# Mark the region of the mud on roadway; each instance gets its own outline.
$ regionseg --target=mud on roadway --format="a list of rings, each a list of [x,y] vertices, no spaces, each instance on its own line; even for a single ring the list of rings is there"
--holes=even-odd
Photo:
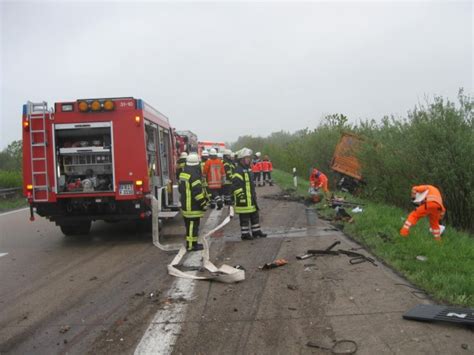
[[[414,292],[409,283],[378,262],[376,266],[368,262],[351,265],[347,256],[323,256],[299,261],[295,258],[309,249],[323,249],[336,241],[342,242],[335,248],[352,249],[375,258],[326,222],[306,213],[306,206],[299,202],[263,197],[281,194],[279,187],[258,187],[261,224],[269,237],[252,241],[241,241],[237,217],[223,229],[212,236],[211,259],[217,264],[242,265],[246,271],[246,281],[235,284],[177,279],[168,275],[166,266],[176,254],[163,252],[151,244],[151,234],[137,231],[133,223],[110,224],[95,222],[90,237],[65,238],[54,224],[40,218],[30,224],[26,210],[0,215],[0,256],[0,274],[0,353],[68,354],[99,353],[253,354],[329,354],[328,350],[306,346],[310,342],[329,348],[338,340],[353,340],[358,346],[357,354],[468,354],[474,351],[474,331],[465,327],[439,323],[425,323],[403,320],[401,315],[419,303],[432,303],[421,293]],[[181,220],[177,218],[166,223],[162,232],[170,243],[183,239],[184,231]],[[201,223],[204,229],[209,229],[225,216],[225,211],[209,211]],[[262,271],[259,266],[278,258],[289,260],[286,266]],[[199,266],[199,257],[187,254],[189,265]]]

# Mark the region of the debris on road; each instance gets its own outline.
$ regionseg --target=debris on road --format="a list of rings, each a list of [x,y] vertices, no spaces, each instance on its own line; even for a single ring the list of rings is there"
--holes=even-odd
[[[89,281],[93,281],[98,280],[98,277],[96,276],[94,276],[90,278]]]
[[[140,297],[142,297],[146,294],[144,293],[146,292],[143,291],[135,293],[135,296]]]
[[[425,321],[440,321],[470,325],[474,325],[474,308],[464,308],[445,306],[435,305],[419,304],[411,309],[403,315],[403,318],[408,320]]]
[[[351,265],[359,264],[365,262],[369,262],[376,266],[377,266],[374,259],[359,253],[353,251],[341,249],[336,250],[332,250],[336,245],[340,244],[340,241],[336,241],[325,249],[313,249],[307,250],[307,253],[303,255],[297,256],[297,259],[302,260],[315,256],[328,255],[338,255],[342,254],[350,257],[351,259],[349,261]]]
[[[68,325],[64,325],[66,326],[62,326],[59,331],[62,335],[63,334],[69,331],[71,327]]]
[[[306,345],[310,347],[316,348],[329,351],[333,354],[354,354],[358,351],[358,346],[356,342],[352,340],[348,340],[344,339],[342,340],[334,341],[333,345],[331,346],[327,346],[323,345],[313,342],[309,341]]]
[[[287,286],[288,289],[293,290],[293,291],[298,290],[298,286],[297,285],[289,284]]]
[[[277,259],[270,263],[267,263],[260,267],[262,270],[266,270],[275,268],[283,266],[289,263],[288,262],[286,259]]]

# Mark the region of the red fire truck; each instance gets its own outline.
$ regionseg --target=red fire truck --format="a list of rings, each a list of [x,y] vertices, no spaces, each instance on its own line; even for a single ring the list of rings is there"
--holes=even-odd
[[[208,150],[208,151],[213,148],[219,153],[223,153],[226,148],[225,142],[202,141],[199,141],[198,144],[198,153],[200,156],[203,150]]]
[[[188,153],[193,152],[198,152],[198,140],[197,135],[190,131],[176,131],[175,137],[176,139],[176,144],[178,151],[178,155],[184,152]]]
[[[86,234],[90,231],[92,221],[146,220],[151,218],[150,200],[145,196],[152,193],[159,200],[161,217],[172,217],[177,213],[179,201],[175,178],[176,144],[173,130],[167,117],[140,99],[127,98],[85,99],[55,103],[54,109],[48,109],[47,102],[37,103],[28,102],[23,108],[23,165],[24,193],[29,202],[33,221],[33,208],[37,214],[55,222],[65,235]]]

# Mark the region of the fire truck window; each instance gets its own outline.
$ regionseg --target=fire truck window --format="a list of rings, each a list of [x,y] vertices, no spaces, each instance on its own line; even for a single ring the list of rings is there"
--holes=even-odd
[[[157,132],[156,128],[151,126],[147,125],[145,130],[146,138],[147,158],[148,166],[148,170],[149,176],[154,176],[158,175],[159,169],[159,165],[157,161],[157,138],[156,134]]]
[[[160,150],[161,166],[162,170],[163,178],[164,179],[168,180],[170,175],[169,174],[169,166],[168,162],[169,156],[169,141],[170,143],[169,137],[169,133],[163,129],[161,127],[160,129]]]

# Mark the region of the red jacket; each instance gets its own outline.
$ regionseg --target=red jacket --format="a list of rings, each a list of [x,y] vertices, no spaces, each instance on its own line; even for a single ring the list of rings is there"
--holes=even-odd
[[[262,171],[267,172],[271,172],[273,169],[272,162],[267,160],[265,160],[261,162],[262,167]]]
[[[253,173],[257,173],[262,171],[262,162],[260,161],[258,161],[252,165],[252,171]]]

